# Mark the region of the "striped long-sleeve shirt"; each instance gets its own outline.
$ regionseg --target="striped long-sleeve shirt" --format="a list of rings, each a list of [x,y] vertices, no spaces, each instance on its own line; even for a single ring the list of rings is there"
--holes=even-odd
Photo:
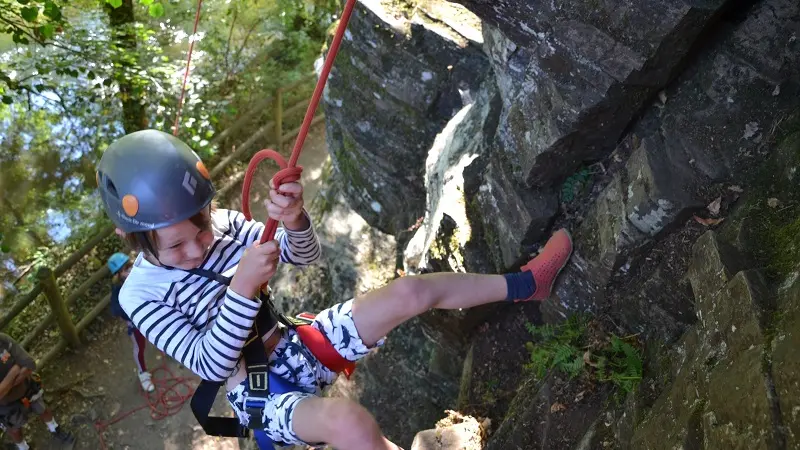
[[[171,270],[151,264],[140,254],[136,259],[130,274],[126,280],[120,293],[120,304],[131,320],[150,342],[206,380],[223,382],[231,375],[240,358],[242,349],[261,305],[261,301],[242,297],[219,282],[180,270]],[[229,277],[233,276],[245,249],[260,239],[264,224],[254,221],[247,221],[239,211],[217,210],[212,213],[212,226],[215,239],[200,267]],[[307,266],[320,258],[320,246],[313,228],[303,231],[292,231],[279,228],[276,234],[281,250],[281,262]]]

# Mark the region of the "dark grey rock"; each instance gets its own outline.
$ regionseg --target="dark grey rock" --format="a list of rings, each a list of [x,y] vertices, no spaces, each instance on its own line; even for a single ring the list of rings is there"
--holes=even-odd
[[[702,313],[711,309],[703,307],[704,303],[714,297],[733,277],[740,268],[739,263],[741,257],[735,249],[720,240],[715,231],[708,231],[695,242],[687,275],[692,285],[695,297],[699,304],[698,314],[702,319]]]
[[[516,182],[512,174],[499,158],[493,158],[484,176],[484,181],[481,185],[476,197],[484,228],[485,237],[496,266],[501,270],[507,269],[523,254],[524,248],[544,239],[558,210],[558,198],[553,190],[530,190]]]
[[[660,2],[635,1],[622,4],[610,1],[543,2],[528,0],[495,1],[485,0],[458,0],[487,22],[485,38],[499,81],[504,100],[504,110],[499,129],[500,144],[519,180],[538,186],[548,185],[569,175],[582,161],[598,159],[612,149],[625,128],[648,99],[668,82],[698,36],[715,18],[725,0],[699,2],[675,0]]]
[[[352,207],[372,225],[387,233],[394,234],[409,227],[425,214],[425,160],[434,138],[444,125],[465,103],[462,99],[473,95],[488,73],[489,63],[479,48],[446,24],[432,20],[420,9],[413,17],[409,11],[398,9],[395,2],[380,1],[357,4],[326,90],[324,97],[329,148],[335,168],[346,180],[345,194]],[[455,28],[469,29],[470,22],[465,20]]]
[[[547,300],[542,306],[543,316],[546,321],[560,321],[572,312],[582,312],[593,311],[604,303],[605,288],[614,273],[625,261],[630,252],[646,242],[648,237],[637,229],[627,217],[626,206],[627,197],[622,178],[616,175],[597,199],[578,229],[574,233],[575,252],[570,262],[563,272],[555,290],[553,298]]]

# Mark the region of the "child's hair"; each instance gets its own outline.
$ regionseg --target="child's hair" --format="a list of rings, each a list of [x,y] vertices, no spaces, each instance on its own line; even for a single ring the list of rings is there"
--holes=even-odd
[[[127,233],[124,238],[129,247],[135,251],[144,251],[149,253],[158,258],[158,246],[156,229],[142,232]],[[210,205],[208,215],[203,214],[205,209],[200,211],[188,219],[193,224],[201,230],[205,231],[211,228],[211,223],[210,214],[217,210],[217,206],[216,201],[212,201]]]

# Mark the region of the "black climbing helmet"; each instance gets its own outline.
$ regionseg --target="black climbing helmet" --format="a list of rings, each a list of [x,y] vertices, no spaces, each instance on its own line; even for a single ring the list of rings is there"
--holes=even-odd
[[[199,157],[188,145],[172,135],[155,130],[143,130],[126,135],[110,145],[101,158],[97,171],[97,182],[107,215],[123,232],[130,233],[153,230],[166,227],[190,218],[210,204],[216,193],[207,170]]]

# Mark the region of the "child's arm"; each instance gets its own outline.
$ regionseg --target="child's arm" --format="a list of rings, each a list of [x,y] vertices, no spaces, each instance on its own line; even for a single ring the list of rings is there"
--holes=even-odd
[[[321,253],[321,248],[312,224],[311,219],[304,209],[303,187],[299,182],[285,183],[276,190],[273,179],[270,183],[271,188],[266,205],[269,217],[282,222],[282,227],[277,230],[275,239],[279,242],[282,250],[281,255],[281,260],[298,266],[309,265],[319,260]]]
[[[318,261],[321,255],[321,247],[317,236],[311,224],[310,218],[304,211],[304,215],[308,221],[308,228],[298,231],[291,230],[285,227],[278,228],[275,239],[279,242],[281,250],[281,262],[288,263],[298,266],[302,266],[312,264]]]
[[[224,301],[208,331],[199,331],[193,324],[191,318],[173,306],[178,301],[174,284],[166,291],[138,283],[126,282],[120,294],[121,305],[139,331],[154,345],[206,380],[220,382],[226,380],[234,370],[261,304],[259,300],[253,298],[261,285],[274,274],[278,252],[274,243],[267,243],[261,246],[248,248],[243,256],[236,274],[226,291]]]
[[[23,368],[15,364],[9,370],[9,371],[0,383],[0,399],[4,398],[11,390],[14,387],[18,384],[16,380]]]
[[[278,228],[275,239],[279,244],[281,249],[280,262],[301,266],[312,264],[319,260],[321,255],[321,248],[318,238],[307,213],[303,212],[308,221],[309,225],[305,230],[292,231],[282,227]],[[259,241],[264,228],[264,224],[255,220],[247,221],[242,213],[235,211],[227,211],[228,227],[232,236],[250,246],[254,243]]]

